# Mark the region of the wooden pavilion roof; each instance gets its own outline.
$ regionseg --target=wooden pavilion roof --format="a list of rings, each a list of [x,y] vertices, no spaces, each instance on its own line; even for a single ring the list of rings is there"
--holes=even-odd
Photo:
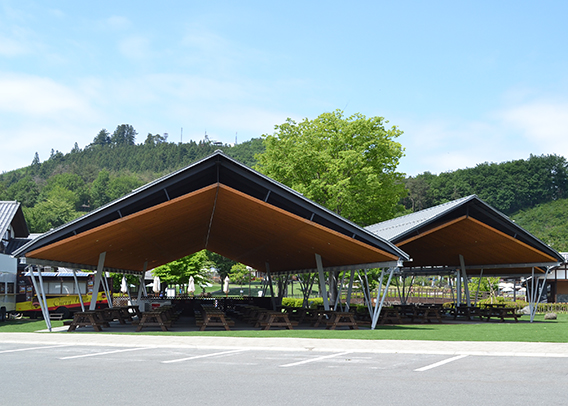
[[[293,272],[312,271],[316,269],[315,254],[321,255],[325,270],[347,269],[394,264],[401,259],[408,259],[408,255],[394,245],[318,205],[292,190],[235,161],[219,151],[207,158],[134,191],[130,194],[38,238],[15,252],[14,256],[25,257],[28,263],[63,266],[81,269],[96,269],[100,253],[106,252],[105,269],[126,272],[142,272],[145,266],[150,269],[204,249],[212,251],[260,270],[265,270],[268,264],[271,272]]]

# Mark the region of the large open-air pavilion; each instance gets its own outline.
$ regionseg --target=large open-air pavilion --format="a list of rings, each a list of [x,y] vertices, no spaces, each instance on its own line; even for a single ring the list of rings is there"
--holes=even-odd
[[[363,228],[311,201],[295,191],[237,162],[218,150],[209,157],[139,188],[127,195],[33,240],[14,253],[30,266],[40,269],[47,266],[96,271],[93,296],[97,294],[101,286],[105,287],[103,272],[114,272],[139,275],[142,287],[144,273],[148,270],[205,249],[242,263],[265,273],[270,286],[272,311],[278,306],[272,286],[272,277],[284,274],[317,274],[325,312],[337,305],[328,301],[328,291],[333,285],[332,280],[342,271],[351,271],[350,276],[334,283],[340,288],[347,284],[348,297],[353,287],[355,271],[382,268],[380,286],[388,286],[394,275],[456,273],[458,282],[471,275],[520,275],[542,272],[564,260],[562,256],[476,197],[472,196],[375,225]],[[376,326],[387,288],[369,308],[372,329]],[[44,315],[48,323],[49,317],[44,298]],[[95,311],[95,300],[90,302],[89,311]],[[36,292],[40,292],[42,284],[38,280]],[[367,303],[374,302],[368,295]],[[138,300],[142,300],[140,288]]]

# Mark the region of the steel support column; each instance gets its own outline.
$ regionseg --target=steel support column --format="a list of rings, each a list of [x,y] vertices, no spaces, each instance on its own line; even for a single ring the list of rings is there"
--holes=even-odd
[[[461,269],[461,276],[463,283],[464,288],[464,292],[466,296],[466,304],[469,308],[471,306],[471,302],[470,298],[469,289],[466,270],[465,265],[464,257],[460,254],[459,257]]]
[[[379,302],[375,308],[372,321],[371,328],[373,331],[375,328],[377,323],[380,316],[384,302],[385,299],[388,294],[388,290],[394,273],[397,268],[389,268],[389,276],[386,285],[384,289],[381,293],[384,270],[381,274],[380,282],[379,284],[377,298],[377,302]]]
[[[267,273],[269,288],[270,288],[272,307],[273,305],[273,310],[276,311],[276,303],[274,295],[274,291],[272,279],[270,271],[270,267],[268,262],[265,263]]]
[[[323,267],[322,260],[321,256],[319,254],[315,254],[316,263],[318,271],[319,280],[320,286],[320,294],[322,295],[324,308],[326,311],[330,310],[325,280]]]
[[[78,293],[78,295],[81,307],[82,312],[86,311],[85,310],[84,304],[82,296],[82,293],[79,286],[78,281],[76,274],[76,269],[73,268],[72,270],[75,284],[75,288]]]
[[[99,291],[100,287],[102,274],[103,274],[104,264],[106,256],[106,252],[102,252],[99,256],[96,275],[95,274],[95,279],[89,309],[91,311],[95,310]]]

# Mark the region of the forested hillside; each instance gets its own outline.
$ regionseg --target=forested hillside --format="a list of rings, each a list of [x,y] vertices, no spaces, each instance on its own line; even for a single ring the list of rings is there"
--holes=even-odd
[[[435,175],[428,172],[406,179],[406,185],[409,195],[402,201],[409,212],[416,211],[473,194],[477,195],[486,202],[498,210],[509,216],[521,226],[558,251],[564,252],[568,251],[568,164],[565,158],[557,155],[544,155],[542,156],[531,156],[526,160],[518,160],[501,163],[484,163],[471,168]]]
[[[411,211],[416,211],[473,194],[477,195],[483,200],[505,214],[510,215],[519,211],[528,209],[540,204],[557,200],[568,197],[568,163],[564,157],[555,155],[531,156],[526,160],[518,160],[501,163],[484,163],[472,168],[443,173],[436,175],[426,172],[415,177],[406,178],[406,185],[409,195],[403,202],[406,208]]]
[[[184,167],[211,154],[218,149],[246,165],[251,166],[255,164],[254,155],[263,151],[262,139],[254,139],[234,146],[222,145],[205,140],[198,142],[176,143],[168,142],[164,136],[148,134],[144,142],[135,144],[136,132],[132,126],[125,124],[118,126],[112,135],[103,129],[94,137],[93,142],[82,150],[76,144],[70,152],[65,154],[59,151],[53,151],[47,160],[41,163],[37,152],[30,166],[5,173],[0,174],[0,200],[15,200],[21,202],[31,232],[43,232],[63,224],[81,215],[123,195],[140,186],[163,175]]]

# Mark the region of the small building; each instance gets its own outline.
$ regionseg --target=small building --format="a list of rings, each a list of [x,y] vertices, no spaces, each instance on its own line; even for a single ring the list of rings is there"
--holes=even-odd
[[[29,233],[20,203],[13,201],[0,201],[0,306],[0,320],[4,320],[7,313],[15,310],[16,298],[16,283],[18,271],[18,261],[10,255],[19,248],[29,241],[28,237]]]

